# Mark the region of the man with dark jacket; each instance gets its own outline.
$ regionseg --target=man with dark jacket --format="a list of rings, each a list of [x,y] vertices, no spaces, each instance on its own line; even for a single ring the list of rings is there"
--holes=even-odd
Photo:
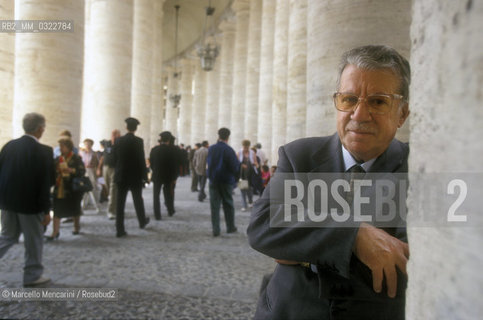
[[[230,135],[230,130],[226,128],[221,128],[218,132],[219,139],[217,143],[209,147],[208,151],[207,160],[208,168],[207,173],[209,180],[209,188],[210,200],[211,216],[213,231],[213,236],[216,237],[220,235],[219,214],[221,204],[222,204],[226,223],[227,233],[233,233],[237,231],[235,224],[234,213],[234,208],[232,194],[233,189],[239,178],[240,165],[235,152],[227,143]]]
[[[377,192],[377,183],[399,178],[407,171],[408,145],[394,139],[397,129],[401,127],[409,114],[408,102],[410,75],[409,62],[393,49],[385,46],[363,46],[346,52],[343,57],[339,74],[338,91],[334,95],[334,103],[337,110],[337,133],[331,136],[299,139],[280,148],[277,170],[261,198],[254,206],[248,231],[249,242],[253,248],[275,259],[278,263],[273,275],[260,296],[255,319],[381,319],[404,320],[405,290],[407,284],[406,267],[409,256],[405,223],[395,211],[392,220],[378,221],[378,217],[389,217],[390,206],[373,207],[384,195]],[[321,186],[331,182],[331,176],[344,176],[346,171],[350,179],[336,179],[337,183],[342,183],[346,200],[342,201],[345,220],[340,219],[340,207],[331,206],[335,203],[328,192],[317,191],[321,196],[311,209],[301,201],[295,210],[287,209],[287,201],[303,193],[285,187],[297,176],[303,191],[303,177]],[[316,224],[301,226],[306,216],[325,217]],[[290,225],[281,227],[279,218],[291,218],[293,213],[299,218]],[[384,193],[398,195],[391,186]],[[343,196],[337,194],[336,201],[340,204]],[[326,190],[338,191],[334,184]],[[364,219],[353,218],[362,215]],[[365,188],[359,187],[366,182]]]
[[[152,170],[153,192],[153,199],[154,215],[156,220],[161,220],[160,192],[162,187],[166,208],[167,206],[168,214],[171,217],[174,213],[174,196],[172,192],[173,186],[176,182],[177,174],[177,163],[178,165],[176,150],[170,146],[170,140],[172,136],[169,131],[165,131],[160,134],[160,144],[151,150],[149,159],[150,161],[150,166]]]
[[[122,237],[127,235],[124,226],[124,213],[126,200],[128,191],[131,191],[139,226],[142,230],[149,222],[149,218],[145,217],[145,210],[142,195],[143,182],[147,182],[147,170],[145,160],[143,139],[135,136],[134,134],[140,122],[136,119],[130,117],[125,120],[128,133],[117,139],[114,145],[113,150],[115,161],[115,174],[114,181],[116,184],[118,192],[117,196],[116,213],[116,225],[117,237]]]
[[[2,227],[0,239],[0,259],[13,244],[17,243],[21,232],[24,236],[25,256],[25,263],[23,279],[24,286],[33,286],[49,282],[49,278],[43,276],[42,254],[43,248],[43,236],[44,226],[48,224],[50,220],[49,212],[50,208],[50,189],[54,182],[55,175],[52,148],[38,143],[45,129],[45,119],[42,115],[35,113],[27,113],[23,119],[23,127],[26,135],[9,142],[4,146],[0,154],[0,197],[1,221]]]

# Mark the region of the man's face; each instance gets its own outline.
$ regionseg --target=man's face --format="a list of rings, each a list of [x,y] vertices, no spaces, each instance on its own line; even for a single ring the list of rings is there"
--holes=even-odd
[[[402,103],[401,100],[395,99],[391,109],[387,114],[370,114],[365,101],[360,102],[354,112],[347,112],[337,111],[337,131],[343,145],[358,161],[367,161],[380,155],[385,151],[394,137],[397,130],[402,125],[409,114],[407,103]],[[387,69],[373,70],[360,69],[353,65],[347,65],[342,73],[340,83],[339,92],[351,93],[363,98],[373,94],[399,94],[399,88],[400,82],[397,76],[393,74],[391,70]]]

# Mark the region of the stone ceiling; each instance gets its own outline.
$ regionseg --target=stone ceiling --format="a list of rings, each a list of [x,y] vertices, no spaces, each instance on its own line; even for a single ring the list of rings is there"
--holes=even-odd
[[[200,39],[204,26],[206,13],[205,8],[208,7],[210,0],[166,0],[163,7],[164,14],[163,19],[163,50],[162,54],[164,62],[174,58],[175,48],[175,28],[176,24],[175,15],[175,5],[180,5],[179,13],[178,46],[178,54],[193,46]],[[216,22],[233,0],[211,0],[211,6],[215,7],[214,20]]]

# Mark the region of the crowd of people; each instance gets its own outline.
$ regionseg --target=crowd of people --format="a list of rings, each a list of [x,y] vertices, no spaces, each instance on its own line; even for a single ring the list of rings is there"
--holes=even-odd
[[[237,154],[228,144],[229,130],[225,128],[220,129],[218,142],[210,147],[208,140],[197,144],[193,147],[175,144],[176,139],[168,130],[160,133],[159,144],[145,157],[143,140],[135,134],[140,121],[132,117],[125,119],[127,132],[124,136],[116,129],[112,131],[110,139],[100,141],[101,151],[93,150],[94,141],[88,138],[83,140],[81,146],[75,147],[70,130],[60,132],[57,145],[53,148],[38,143],[46,127],[46,119],[38,113],[28,113],[23,120],[25,135],[6,144],[0,154],[0,207],[2,211],[2,235],[0,239],[0,257],[17,241],[20,233],[24,233],[27,260],[24,275],[24,286],[38,285],[50,280],[42,276],[41,254],[43,241],[54,241],[60,237],[60,224],[73,222],[72,235],[79,235],[81,227],[80,219],[84,210],[94,210],[98,213],[105,211],[108,219],[115,220],[116,237],[126,237],[127,233],[124,226],[124,214],[127,195],[131,191],[140,229],[144,227],[151,221],[145,211],[142,189],[152,182],[153,192],[153,216],[155,220],[162,220],[160,194],[163,189],[164,202],[168,217],[175,214],[175,188],[178,177],[191,175],[192,191],[198,193],[198,200],[203,203],[209,196],[213,226],[213,236],[219,236],[219,208],[223,204],[228,233],[236,232],[233,200],[234,188],[240,185],[241,178],[247,182],[241,190],[243,203],[242,212],[253,203],[253,194],[260,195],[270,176],[265,155],[258,143],[258,148],[246,149],[251,143],[247,140],[243,141],[243,149]],[[48,235],[43,235],[52,218],[52,232]],[[21,185],[28,185],[32,190],[21,190]],[[37,150],[30,145],[38,146],[39,154],[30,156]],[[27,208],[25,202],[32,202],[32,207]],[[209,185],[207,194],[206,185],[209,179]],[[34,166],[37,172],[30,172]],[[230,151],[232,158],[226,157]],[[83,182],[90,186],[85,188]],[[248,195],[249,203],[245,200]]]

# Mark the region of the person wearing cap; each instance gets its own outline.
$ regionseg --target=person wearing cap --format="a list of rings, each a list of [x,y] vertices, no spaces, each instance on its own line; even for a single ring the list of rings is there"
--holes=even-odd
[[[174,199],[172,191],[172,185],[176,182],[177,174],[177,159],[176,154],[170,146],[170,141],[172,137],[171,133],[169,131],[160,132],[160,144],[151,150],[149,159],[152,172],[153,190],[153,199],[154,215],[156,220],[161,220],[160,192],[162,187],[166,208],[167,206],[168,214],[171,217],[174,213]]]
[[[116,225],[117,237],[122,237],[127,235],[124,225],[124,213],[126,200],[128,191],[131,191],[139,226],[142,230],[149,222],[149,218],[145,217],[145,210],[142,195],[143,182],[147,181],[147,170],[145,162],[144,148],[143,139],[135,136],[134,134],[137,128],[140,123],[137,119],[129,117],[125,121],[127,125],[126,127],[128,132],[117,140],[113,148],[113,152],[115,160],[115,173],[114,182],[116,183],[118,192],[117,196],[116,213]]]

